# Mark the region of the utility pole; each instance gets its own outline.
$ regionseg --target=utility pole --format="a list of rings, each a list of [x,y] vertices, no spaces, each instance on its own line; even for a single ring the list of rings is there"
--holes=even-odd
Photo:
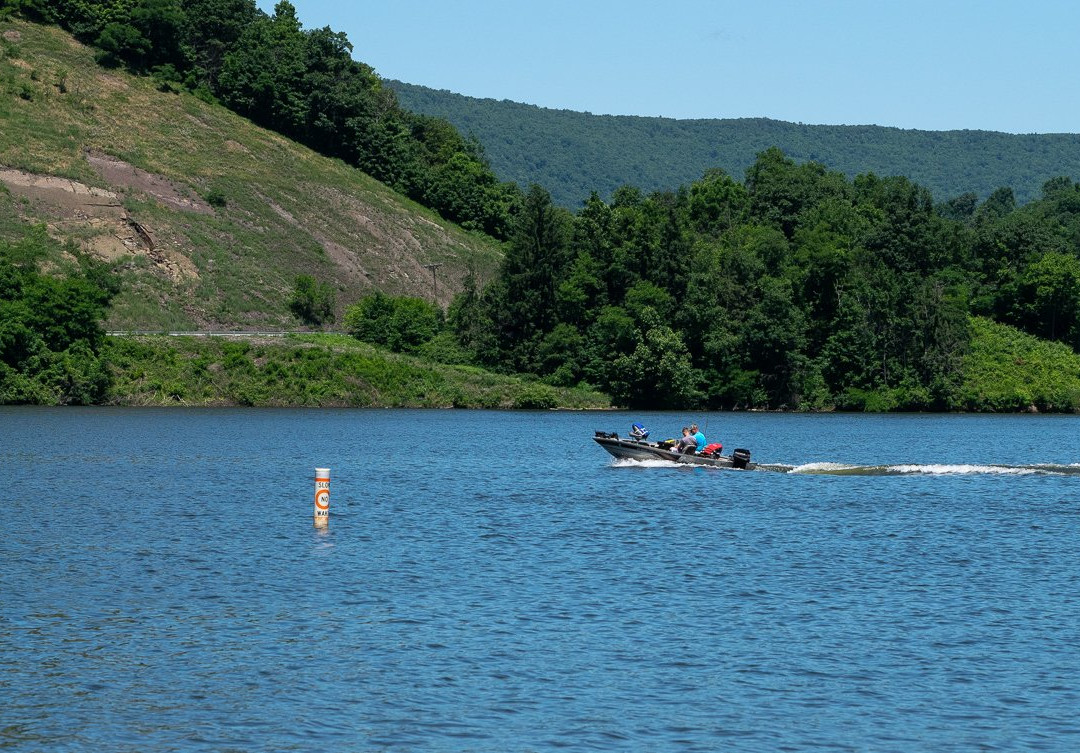
[[[423,265],[425,268],[431,270],[433,283],[433,302],[438,306],[437,297],[437,287],[436,270],[443,265],[440,263],[429,264]]]

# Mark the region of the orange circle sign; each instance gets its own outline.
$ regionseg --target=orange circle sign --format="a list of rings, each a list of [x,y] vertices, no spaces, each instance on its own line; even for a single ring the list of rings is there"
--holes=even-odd
[[[330,494],[328,489],[321,489],[316,493],[315,500],[315,506],[321,510],[329,510],[329,498]]]

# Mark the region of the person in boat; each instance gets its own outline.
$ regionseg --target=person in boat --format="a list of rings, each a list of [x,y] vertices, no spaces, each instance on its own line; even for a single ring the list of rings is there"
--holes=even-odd
[[[696,448],[697,442],[689,427],[682,427],[682,436],[673,448],[673,452],[680,454],[692,454],[696,452]]]
[[[707,443],[704,434],[701,432],[696,424],[691,424],[689,429],[696,443],[695,452],[699,454],[703,451]]]

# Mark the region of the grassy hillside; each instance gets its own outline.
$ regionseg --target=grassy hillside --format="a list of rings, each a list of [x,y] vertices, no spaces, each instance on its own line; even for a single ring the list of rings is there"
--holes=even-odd
[[[1080,412],[1080,356],[1066,345],[1044,341],[1010,327],[976,317],[972,321],[972,345],[964,364],[963,409],[1011,412],[1030,410],[1061,412]]]
[[[468,234],[360,172],[257,127],[223,108],[96,64],[91,51],[57,28],[6,20],[0,30],[0,237],[18,237],[28,223],[47,223],[50,234],[119,264],[125,281],[106,326],[111,329],[294,328],[297,324],[285,306],[296,275],[304,272],[335,286],[338,313],[371,289],[431,298],[434,286],[428,264],[438,264],[437,297],[445,305],[470,269],[482,276],[494,268],[502,252],[489,238]]]
[[[281,338],[209,338],[154,336],[109,338],[105,348],[114,379],[108,398],[109,403],[133,406],[236,406],[492,408],[544,409],[553,408],[610,408],[608,397],[587,389],[560,389],[510,376],[495,375],[472,367],[439,365],[408,356],[395,354],[346,336],[319,334]]]
[[[798,161],[815,161],[851,177],[871,171],[881,176],[903,175],[930,189],[938,202],[972,191],[984,199],[998,187],[1010,186],[1021,203],[1037,197],[1045,180],[1063,175],[1080,179],[1080,134],[1015,135],[982,131],[923,131],[871,126],[839,126],[807,125],[764,119],[680,120],[653,117],[603,116],[465,96],[391,80],[402,104],[410,110],[447,119],[464,133],[477,136],[499,178],[525,185],[535,182],[547,188],[558,203],[576,209],[594,189],[606,200],[614,189],[627,184],[649,191],[673,189],[699,179],[708,168],[720,167],[739,181],[758,153],[774,145]]]

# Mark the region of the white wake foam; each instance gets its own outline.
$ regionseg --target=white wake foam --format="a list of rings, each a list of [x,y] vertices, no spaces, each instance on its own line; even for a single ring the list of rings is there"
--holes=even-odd
[[[937,476],[952,475],[1003,475],[1018,476],[1052,472],[1048,470],[1031,467],[973,464],[913,464],[859,465],[825,462],[802,464],[793,468],[791,473],[831,475],[933,475]]]

